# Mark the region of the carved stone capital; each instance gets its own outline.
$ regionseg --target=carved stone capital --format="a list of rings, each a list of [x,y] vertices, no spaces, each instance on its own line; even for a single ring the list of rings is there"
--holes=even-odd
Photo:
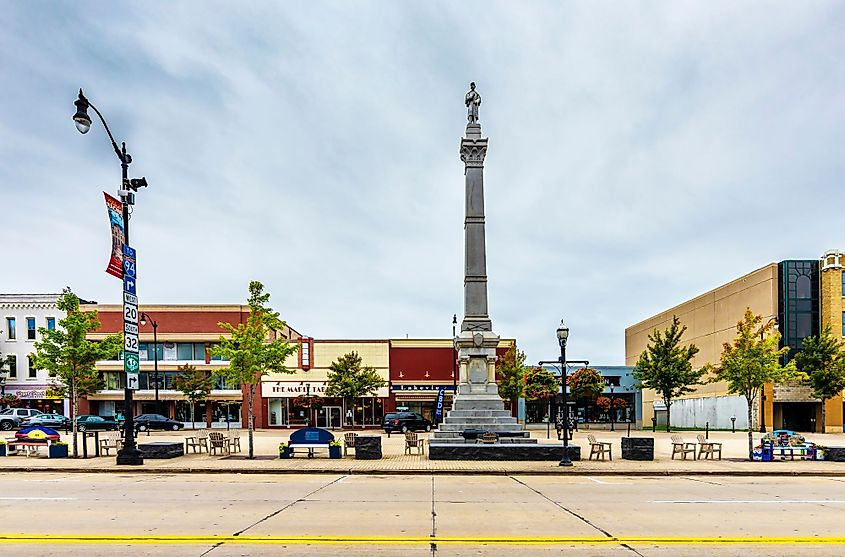
[[[465,167],[483,167],[484,162],[486,155],[488,142],[486,138],[482,139],[475,139],[463,138],[461,142],[460,153],[461,160],[465,163]]]

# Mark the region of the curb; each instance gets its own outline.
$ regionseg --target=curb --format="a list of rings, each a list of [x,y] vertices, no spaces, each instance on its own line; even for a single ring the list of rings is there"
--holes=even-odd
[[[563,477],[567,476],[669,477],[703,476],[720,477],[758,477],[767,476],[790,477],[845,477],[845,469],[826,471],[805,471],[705,470],[634,470],[630,471],[616,470],[583,470],[573,469],[562,472],[556,469],[544,470],[436,470],[414,469],[389,470],[369,469],[309,469],[305,470],[273,468],[245,469],[173,468],[168,469],[137,467],[111,468],[52,468],[16,466],[0,468],[0,473],[7,472],[12,473],[16,472],[114,474],[197,474],[220,475],[224,474],[265,475],[372,475],[451,476],[544,476]]]

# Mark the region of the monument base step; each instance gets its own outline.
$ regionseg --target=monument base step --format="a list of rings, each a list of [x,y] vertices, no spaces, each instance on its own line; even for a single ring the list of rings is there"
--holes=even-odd
[[[464,460],[487,461],[547,461],[560,460],[564,454],[564,447],[560,445],[516,443],[477,444],[449,443],[443,443],[429,442],[429,460]],[[580,460],[580,447],[575,444],[568,447],[570,460],[575,461]]]

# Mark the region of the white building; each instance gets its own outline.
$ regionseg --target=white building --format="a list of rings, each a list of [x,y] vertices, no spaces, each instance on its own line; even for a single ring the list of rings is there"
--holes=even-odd
[[[57,300],[61,294],[0,294],[0,358],[9,358],[9,362],[0,375],[0,394],[15,394],[21,401],[21,407],[38,409],[44,412],[55,412],[67,415],[66,400],[47,398],[47,390],[50,384],[47,370],[36,370],[31,364],[35,341],[40,340],[39,327],[54,328],[65,315],[57,309]]]

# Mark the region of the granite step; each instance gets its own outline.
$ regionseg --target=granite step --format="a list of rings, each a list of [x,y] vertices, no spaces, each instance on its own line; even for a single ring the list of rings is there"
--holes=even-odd
[[[477,444],[477,440],[466,440],[462,438],[439,438],[435,439],[433,438],[429,440],[429,445],[448,444]],[[538,439],[529,438],[503,438],[498,441],[502,444],[536,444]]]
[[[511,411],[501,410],[487,410],[481,409],[473,410],[465,409],[463,410],[451,410],[446,413],[447,417],[512,417]]]
[[[509,416],[497,417],[455,417],[447,416],[442,423],[465,423],[469,424],[478,423],[499,423],[516,424],[517,420],[514,418]]]
[[[484,424],[441,424],[438,431],[445,432],[457,432],[459,433],[467,429],[481,430],[486,431],[504,431],[509,432],[518,431],[522,431],[522,427],[518,424],[482,423]]]

